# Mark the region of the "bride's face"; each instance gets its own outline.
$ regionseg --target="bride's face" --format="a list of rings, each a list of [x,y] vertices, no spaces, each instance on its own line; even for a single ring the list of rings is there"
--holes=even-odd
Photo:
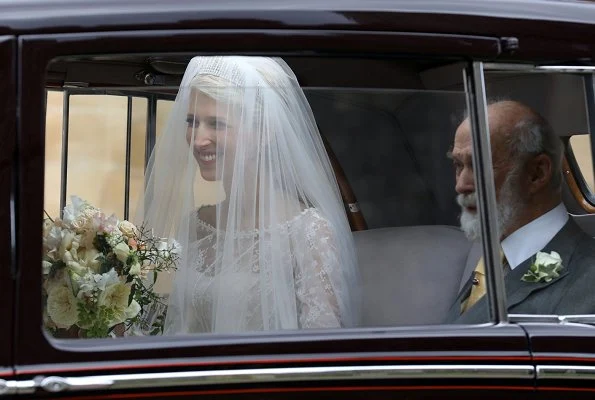
[[[192,147],[193,155],[199,166],[200,172],[203,178],[208,181],[217,181],[217,167],[225,175],[231,174],[233,166],[233,158],[235,136],[232,123],[229,119],[228,105],[222,105],[198,90],[192,88],[187,116],[186,142]],[[225,158],[229,162],[224,162]]]

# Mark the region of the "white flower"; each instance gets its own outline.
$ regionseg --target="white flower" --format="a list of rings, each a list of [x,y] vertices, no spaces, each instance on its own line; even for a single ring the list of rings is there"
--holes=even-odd
[[[85,267],[80,264],[76,261],[67,261],[66,264],[70,271],[79,276],[83,276],[89,273],[89,270]]]
[[[119,312],[123,313],[128,306],[128,300],[130,295],[131,287],[123,283],[117,283],[106,287],[104,291],[100,294],[99,299],[99,305],[104,305],[109,308],[113,308]]]
[[[48,292],[47,307],[47,311],[48,315],[57,326],[61,328],[68,328],[78,322],[78,318],[77,301],[68,287],[63,286],[59,286]]]
[[[60,254],[63,258],[65,253],[70,251],[72,249],[72,245],[75,235],[73,232],[66,230],[67,231],[62,231],[62,236],[59,251]]]
[[[101,213],[99,210],[91,207],[89,207],[81,211],[80,215],[79,215],[72,221],[71,225],[77,232],[82,233],[91,230],[96,230],[98,226],[95,226],[95,217]]]
[[[134,299],[125,311],[125,319],[129,319],[133,318],[137,316],[141,309],[140,304],[136,301]]]
[[[92,248],[88,248],[78,252],[79,263],[89,269],[95,273],[98,272],[100,266],[100,262],[97,258],[101,255],[96,249]]]
[[[537,252],[536,257],[535,264],[544,266],[549,265],[560,265],[562,264],[562,260],[560,256],[557,252],[553,251],[549,254],[544,252]]]
[[[86,201],[77,196],[71,196],[71,203],[65,206],[63,212],[63,222],[71,227],[73,223],[85,210],[90,208],[93,209],[93,207],[89,205]]]
[[[133,276],[137,276],[141,274],[141,266],[139,262],[136,262],[130,267],[129,274]]]
[[[130,253],[130,249],[128,245],[124,242],[120,242],[115,246],[113,250],[117,258],[123,263],[125,263]]]
[[[53,225],[48,232],[46,237],[44,235],[44,246],[48,251],[57,250],[60,245],[62,241],[62,231],[59,226]]]
[[[99,279],[96,280],[97,286],[101,291],[105,291],[106,287],[114,285],[119,283],[120,281],[116,271],[112,268],[111,270],[106,273],[99,275]]]
[[[535,283],[542,282],[549,282],[559,277],[563,268],[562,264],[562,260],[560,256],[557,252],[553,251],[549,254],[542,252],[538,252],[536,255],[535,260],[530,266],[526,273],[521,278],[522,281]]]

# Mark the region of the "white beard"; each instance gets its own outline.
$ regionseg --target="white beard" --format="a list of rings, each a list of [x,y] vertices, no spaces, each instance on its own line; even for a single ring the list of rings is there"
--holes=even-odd
[[[497,216],[498,238],[507,230],[517,218],[522,209],[523,202],[521,197],[516,194],[514,188],[517,187],[516,182],[517,172],[515,167],[507,177],[501,188],[499,198],[497,202]],[[479,239],[481,234],[481,227],[478,212],[472,213],[467,211],[466,207],[477,205],[476,198],[476,192],[467,195],[459,194],[457,197],[457,203],[461,206],[462,212],[460,218],[460,225],[467,238],[472,241]]]

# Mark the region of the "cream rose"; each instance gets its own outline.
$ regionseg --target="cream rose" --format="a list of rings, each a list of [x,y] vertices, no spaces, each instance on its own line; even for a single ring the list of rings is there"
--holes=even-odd
[[[47,306],[47,312],[52,321],[60,328],[68,328],[77,323],[78,317],[77,300],[72,294],[69,288],[64,286],[56,287],[48,293]]]
[[[138,230],[135,225],[128,221],[124,220],[119,222],[118,227],[121,233],[128,238],[133,238],[137,236],[138,236]]]
[[[130,249],[127,244],[123,243],[125,242],[120,242],[115,246],[113,250],[117,258],[123,263],[125,263],[130,253]]]
[[[95,217],[99,215],[101,211],[91,207],[89,207],[83,210],[82,210],[80,214],[73,220],[71,224],[73,228],[78,232],[76,233],[81,233],[85,232],[89,230],[94,230],[94,221]]]

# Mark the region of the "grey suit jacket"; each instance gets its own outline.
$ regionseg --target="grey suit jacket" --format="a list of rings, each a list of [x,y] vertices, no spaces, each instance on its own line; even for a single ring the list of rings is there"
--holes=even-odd
[[[595,292],[592,287],[595,282],[595,240],[584,233],[573,220],[570,219],[542,251],[548,252],[555,251],[559,253],[562,259],[563,268],[559,277],[548,282],[535,283],[522,281],[522,277],[527,271],[535,257],[531,256],[508,274],[505,278],[508,314],[554,314],[558,315],[577,314],[595,314]],[[489,322],[487,295],[482,298],[461,316],[460,311],[461,302],[468,298],[472,285],[472,273],[481,254],[481,246],[476,246],[472,250],[468,259],[459,295],[447,314],[446,323],[459,323],[463,324]]]

